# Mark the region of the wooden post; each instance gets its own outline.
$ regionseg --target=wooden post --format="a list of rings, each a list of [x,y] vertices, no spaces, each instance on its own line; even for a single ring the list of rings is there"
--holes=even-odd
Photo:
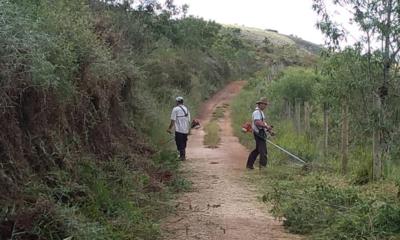
[[[329,136],[329,107],[327,103],[324,103],[323,109],[324,115],[324,153],[326,157],[328,152]]]
[[[348,115],[349,107],[346,100],[342,104],[342,118],[341,137],[341,160],[342,164],[341,169],[342,174],[346,174],[348,170],[348,155],[349,135],[349,122]]]
[[[299,98],[298,97],[295,101],[295,125],[297,133],[300,133],[301,131],[301,99]]]
[[[308,101],[305,101],[304,104],[304,129],[306,133],[309,133],[310,131],[310,112],[311,108]]]
[[[283,99],[280,115],[282,120],[283,119],[287,119],[287,105],[286,101],[287,102],[286,98],[283,98]]]
[[[288,99],[286,98],[285,97],[283,103],[283,107],[284,115],[285,119],[289,119],[291,118],[290,109],[290,103]]]

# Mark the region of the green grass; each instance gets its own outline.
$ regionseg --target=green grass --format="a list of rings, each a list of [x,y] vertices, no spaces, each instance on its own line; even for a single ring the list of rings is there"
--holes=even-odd
[[[217,148],[220,141],[220,138],[219,133],[220,129],[217,121],[213,120],[206,125],[204,129],[206,134],[205,133],[204,140],[204,145],[211,148]]]
[[[205,133],[204,140],[204,145],[205,145],[210,148],[217,148],[221,140],[219,135],[220,129],[219,125],[218,124],[218,119],[224,117],[225,111],[228,106],[229,108],[229,105],[225,104],[225,105],[216,107],[212,114],[212,117],[210,121],[204,128]]]
[[[212,119],[215,120],[216,120],[223,117],[224,115],[225,110],[226,106],[217,106],[215,110],[212,115]]]

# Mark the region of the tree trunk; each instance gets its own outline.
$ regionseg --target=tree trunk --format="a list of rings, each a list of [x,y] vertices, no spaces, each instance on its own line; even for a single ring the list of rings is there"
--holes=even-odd
[[[329,134],[329,109],[328,104],[324,103],[324,110],[323,108],[324,115],[324,152],[325,156],[326,156],[328,152]]]
[[[382,106],[381,98],[377,95],[374,99],[374,104],[379,114],[378,117],[378,121],[375,125],[373,132],[373,168],[372,166],[373,174],[373,180],[379,180],[382,176],[382,159],[383,153],[381,131],[382,131],[379,126],[381,125],[380,122],[382,118],[381,114]]]
[[[384,138],[385,138],[383,126],[385,125],[385,121],[386,98],[388,94],[388,84],[390,77],[390,69],[392,65],[391,55],[390,51],[391,45],[391,37],[390,30],[383,33],[384,44],[383,55],[383,79],[382,86],[378,89],[378,93],[374,101],[374,105],[375,109],[378,113],[378,121],[375,125],[373,133],[373,179],[378,180],[382,177],[383,157],[385,154]],[[385,26],[388,30],[391,28],[392,22],[392,14],[395,10],[393,8],[393,0],[386,0],[386,21]]]
[[[342,118],[341,137],[341,163],[342,161],[341,170],[342,174],[346,174],[348,170],[348,155],[349,135],[349,122],[348,115],[349,107],[346,100],[342,104]]]

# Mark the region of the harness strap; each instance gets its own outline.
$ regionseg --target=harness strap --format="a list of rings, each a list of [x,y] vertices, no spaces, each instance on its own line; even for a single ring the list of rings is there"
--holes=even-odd
[[[261,110],[259,110],[261,116],[261,120],[264,121],[264,116]]]
[[[184,113],[184,116],[176,116],[179,117],[187,117],[188,115],[188,114],[181,105],[177,106],[180,107]]]
[[[258,110],[260,114],[261,118],[261,121],[264,121],[264,117],[262,111],[260,110]],[[256,120],[254,120],[254,124],[256,127],[256,128],[260,130],[260,129],[264,129],[263,128],[259,128],[255,123]]]

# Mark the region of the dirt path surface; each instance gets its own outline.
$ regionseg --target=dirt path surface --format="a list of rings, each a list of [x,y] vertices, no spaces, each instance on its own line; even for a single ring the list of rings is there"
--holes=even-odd
[[[213,149],[207,148],[203,145],[204,132],[202,128],[193,131],[189,139],[187,152],[188,160],[182,165],[187,178],[193,183],[193,190],[182,195],[176,202],[176,214],[168,218],[162,226],[164,240],[170,240],[192,239],[225,240],[298,239],[298,237],[285,232],[280,222],[273,219],[268,213],[266,205],[257,200],[256,188],[243,179],[246,172],[245,165],[248,154],[248,150],[238,142],[237,138],[232,135],[229,107],[223,118],[219,120],[221,142],[218,148]],[[203,126],[209,119],[215,107],[229,104],[231,100],[241,89],[245,82],[240,81],[231,83],[204,104],[199,117]],[[258,174],[257,169],[248,174]]]

